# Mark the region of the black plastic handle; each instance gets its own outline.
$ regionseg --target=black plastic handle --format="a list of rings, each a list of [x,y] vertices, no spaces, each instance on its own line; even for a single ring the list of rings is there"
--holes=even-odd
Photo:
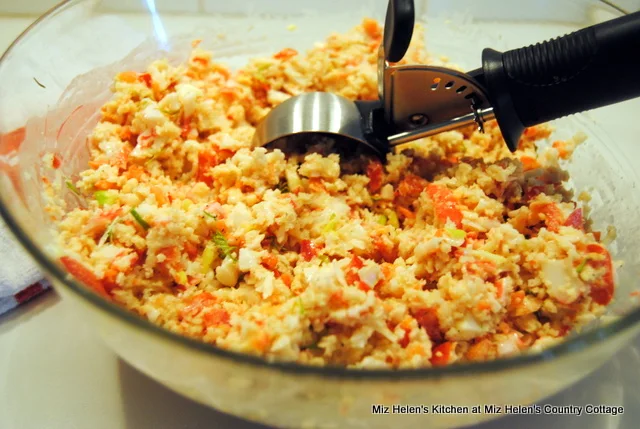
[[[616,103],[640,96],[640,11],[632,14],[580,30],[562,37],[534,45],[501,53],[488,48],[483,51],[483,79],[499,125],[507,144],[512,151],[516,149],[524,128],[575,113]]]
[[[403,58],[410,44],[414,29],[415,15],[414,0],[390,0],[388,5],[384,28],[384,47],[386,60],[390,62],[398,62]]]

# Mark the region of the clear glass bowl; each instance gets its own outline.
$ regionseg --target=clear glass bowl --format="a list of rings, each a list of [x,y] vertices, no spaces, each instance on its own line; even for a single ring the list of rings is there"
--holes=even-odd
[[[27,250],[38,261],[68,305],[77,312],[78,323],[91,323],[109,346],[132,366],[185,396],[228,413],[280,427],[337,428],[430,427],[434,428],[467,425],[498,416],[485,414],[373,415],[372,404],[452,404],[471,407],[478,404],[531,404],[562,389],[597,368],[640,331],[640,310],[629,294],[636,289],[640,264],[640,232],[635,214],[640,212],[639,177],[629,161],[638,158],[640,147],[636,142],[640,127],[628,113],[640,107],[637,101],[557,121],[555,138],[568,137],[580,129],[590,136],[567,167],[577,190],[589,190],[593,195],[591,216],[598,230],[614,224],[619,234],[612,247],[614,258],[625,261],[618,271],[619,286],[607,320],[541,353],[488,362],[433,369],[386,371],[360,371],[335,368],[312,368],[290,363],[270,363],[255,357],[236,354],[170,333],[98,297],[68,276],[53,255],[42,198],[40,154],[53,149],[63,154],[62,170],[67,176],[79,172],[89,156],[83,140],[96,120],[100,105],[108,99],[111,80],[117,71],[142,68],[153,59],[167,56],[175,63],[185,58],[193,37],[204,39],[203,46],[214,50],[216,58],[233,66],[241,66],[251,57],[271,54],[286,46],[304,50],[334,31],[343,31],[359,23],[365,15],[383,19],[387,2],[352,0],[305,0],[217,2],[213,0],[179,2],[74,0],[65,2],[37,21],[13,44],[0,61],[0,213]],[[478,66],[484,46],[502,50],[556,36],[625,12],[601,1],[547,1],[530,2],[417,0],[418,15],[427,23],[427,46],[431,52],[445,55],[467,70]],[[88,73],[93,85],[74,85],[73,78]],[[298,27],[292,34],[290,24]]]

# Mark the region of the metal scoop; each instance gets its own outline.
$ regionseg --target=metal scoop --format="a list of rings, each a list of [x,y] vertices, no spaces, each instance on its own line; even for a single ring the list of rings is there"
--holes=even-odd
[[[575,113],[619,102],[640,96],[640,73],[637,69],[636,55],[640,50],[640,11],[542,43],[501,53],[488,48],[483,50],[481,68],[467,73],[462,73],[451,69],[424,65],[390,65],[403,59],[410,43],[415,17],[414,0],[390,0],[384,30],[384,40],[379,49],[378,70],[379,101],[352,101],[335,94],[320,92],[306,93],[293,97],[274,108],[257,127],[254,139],[254,146],[281,145],[289,138],[296,137],[298,142],[308,141],[310,136],[327,135],[336,141],[335,149],[340,151],[369,150],[382,157],[395,146],[447,131],[475,124],[483,132],[485,122],[495,118],[509,149],[515,151],[525,128]]]

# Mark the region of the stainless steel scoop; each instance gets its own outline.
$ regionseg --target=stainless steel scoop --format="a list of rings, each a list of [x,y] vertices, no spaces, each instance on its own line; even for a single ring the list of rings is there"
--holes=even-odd
[[[274,108],[258,126],[254,138],[254,146],[272,145],[292,136],[326,135],[341,139],[336,148],[357,149],[366,148],[382,157],[395,146],[442,132],[474,124],[483,132],[484,122],[496,118],[509,150],[515,151],[525,128],[567,115],[619,102],[640,96],[640,75],[636,66],[636,58],[640,48],[640,12],[600,24],[542,43],[501,53],[488,48],[483,51],[481,68],[465,74],[451,69],[424,65],[390,65],[404,58],[412,36],[415,16],[413,0],[391,0],[387,10],[383,42],[379,48],[378,69],[378,101],[352,101],[338,95],[320,92],[306,93],[293,97]]]

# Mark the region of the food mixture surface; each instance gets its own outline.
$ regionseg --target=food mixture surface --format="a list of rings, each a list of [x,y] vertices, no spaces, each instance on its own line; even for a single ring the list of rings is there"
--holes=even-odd
[[[307,364],[375,368],[423,367],[497,358],[546,347],[603,313],[614,292],[612,262],[597,232],[590,232],[583,211],[562,186],[567,177],[558,162],[569,157],[583,138],[537,144],[548,139],[552,130],[544,126],[527,129],[518,152],[510,154],[495,123],[489,123],[484,134],[472,129],[449,132],[411,144],[404,151],[389,155],[384,163],[371,159],[364,174],[351,174],[335,155],[289,156],[250,145],[255,125],[271,108],[294,95],[308,91],[331,91],[352,99],[377,98],[376,59],[382,32],[377,22],[367,19],[347,34],[333,35],[304,54],[287,48],[270,57],[253,60],[243,69],[233,73],[195,43],[188,63],[175,67],[163,61],[152,63],[145,72],[124,71],[115,78],[113,98],[102,109],[102,119],[89,138],[91,157],[88,168],[66,186],[85,201],[81,208],[64,208],[57,225],[63,264],[71,274],[107,298],[169,330],[235,351]],[[424,48],[420,27],[404,63],[432,62]],[[47,158],[53,168],[60,164],[56,155]]]

